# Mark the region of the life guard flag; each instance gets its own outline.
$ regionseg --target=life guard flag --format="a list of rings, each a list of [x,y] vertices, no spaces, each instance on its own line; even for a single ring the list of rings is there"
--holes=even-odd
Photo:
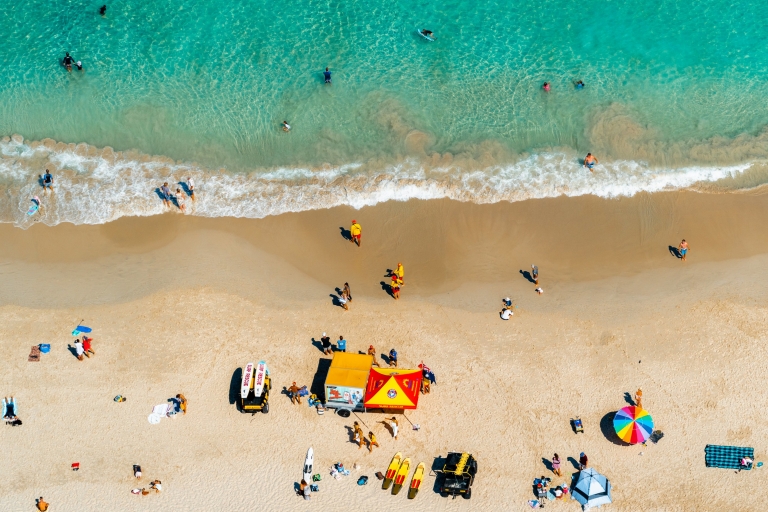
[[[420,393],[422,374],[421,369],[371,368],[368,379],[364,400],[364,407],[369,408],[400,409],[416,409]]]

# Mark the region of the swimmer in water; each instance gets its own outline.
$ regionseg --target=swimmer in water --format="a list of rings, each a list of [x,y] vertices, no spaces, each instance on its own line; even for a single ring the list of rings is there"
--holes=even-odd
[[[282,122],[283,130],[284,132],[288,132],[291,130],[291,126],[288,124],[287,120],[285,120]]]
[[[74,60],[67,51],[65,57],[62,62],[66,69],[70,72],[72,71],[72,65],[74,61]]]
[[[83,66],[81,61],[77,61],[75,64],[77,68],[79,71],[83,71]]]
[[[328,84],[332,83],[331,74],[328,67],[326,67],[324,73],[323,72],[324,75],[325,83]]]
[[[434,38],[434,35],[432,31],[426,29],[422,29],[421,31],[422,35],[426,36],[427,37]]]
[[[549,82],[544,82],[542,89],[547,92],[549,92],[551,88]]]
[[[591,172],[593,172],[593,168],[598,162],[598,160],[590,153],[588,153],[584,159],[584,167],[589,168]]]
[[[99,10],[100,15],[103,17],[104,17],[106,13],[107,7],[106,5],[102,5]]]
[[[575,82],[575,88],[578,89],[583,89],[585,85],[584,84],[582,80],[579,80]]]

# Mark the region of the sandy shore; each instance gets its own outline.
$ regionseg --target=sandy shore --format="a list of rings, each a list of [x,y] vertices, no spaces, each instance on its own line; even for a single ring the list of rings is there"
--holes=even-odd
[[[0,225],[0,343],[6,364],[0,376],[0,394],[18,397],[22,427],[0,429],[6,460],[0,471],[0,509],[29,511],[42,494],[55,510],[375,510],[407,506],[416,510],[526,510],[533,478],[548,473],[542,459],[560,453],[566,477],[575,471],[565,459],[586,451],[593,466],[612,479],[614,501],[610,511],[764,510],[768,501],[759,491],[761,468],[742,474],[704,467],[705,444],[754,446],[758,460],[765,460],[768,429],[760,389],[766,364],[768,234],[763,227],[768,209],[768,196],[665,193],[609,201],[588,197],[478,206],[447,201],[389,203],[358,211],[342,208],[254,220],[189,218],[178,215],[125,219],[103,226],[36,226],[26,231]],[[381,354],[396,346],[403,367],[425,362],[436,372],[438,384],[407,417],[422,430],[404,429],[397,442],[388,435],[377,412],[360,416],[383,446],[370,454],[351,443],[346,428],[354,421],[292,404],[279,390],[293,382],[311,385],[323,354],[311,343],[325,330],[332,338],[344,335],[352,352],[374,345]],[[448,450],[473,452],[480,464],[471,501],[443,499],[433,491],[434,477],[428,477],[416,501],[384,492],[375,478],[396,451],[428,464]],[[665,436],[657,445],[628,447],[615,444],[604,435],[606,415],[626,405],[624,394],[644,389],[646,407]],[[240,415],[232,403],[233,373],[250,360],[267,360],[275,383],[269,415]],[[307,504],[293,493],[309,445],[314,446],[321,490]],[[70,332],[81,319],[94,328],[96,356],[80,363],[69,351]],[[189,414],[152,425],[146,421],[152,407],[181,391],[189,400]],[[162,495],[132,496],[131,465],[142,464],[146,482],[159,477],[165,486]],[[387,269],[402,260],[407,282],[397,303],[380,287]],[[348,313],[332,304],[330,294],[348,280],[355,298]],[[340,236],[354,216],[364,227],[360,250]],[[344,480],[333,481],[327,470],[336,460],[361,467]],[[517,312],[509,323],[498,319],[500,300],[507,295],[516,300]],[[541,268],[542,297],[520,272],[534,263]],[[50,342],[53,350],[38,363],[26,362],[31,345]],[[683,264],[667,250],[685,237],[690,243],[689,261]],[[580,414],[587,433],[574,436],[568,420]],[[574,502],[547,504],[548,509],[579,510]],[[371,479],[365,488],[354,483],[363,473]],[[129,398],[124,404],[111,401],[119,393]],[[77,460],[83,469],[73,473],[68,467]]]

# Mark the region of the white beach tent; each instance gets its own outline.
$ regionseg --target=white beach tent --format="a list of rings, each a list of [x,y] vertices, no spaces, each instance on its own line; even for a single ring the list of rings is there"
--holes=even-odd
[[[598,507],[612,502],[611,493],[611,486],[606,477],[598,473],[591,467],[580,472],[576,483],[572,491],[572,497],[582,505],[584,510],[594,507]]]

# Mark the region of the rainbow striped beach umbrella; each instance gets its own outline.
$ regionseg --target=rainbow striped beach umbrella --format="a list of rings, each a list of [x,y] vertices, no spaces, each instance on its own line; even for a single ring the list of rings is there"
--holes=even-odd
[[[653,431],[654,424],[652,418],[647,411],[639,407],[633,406],[627,406],[618,411],[615,415],[613,421],[614,428],[619,438],[623,441],[630,444],[636,444],[644,442],[649,438]]]

